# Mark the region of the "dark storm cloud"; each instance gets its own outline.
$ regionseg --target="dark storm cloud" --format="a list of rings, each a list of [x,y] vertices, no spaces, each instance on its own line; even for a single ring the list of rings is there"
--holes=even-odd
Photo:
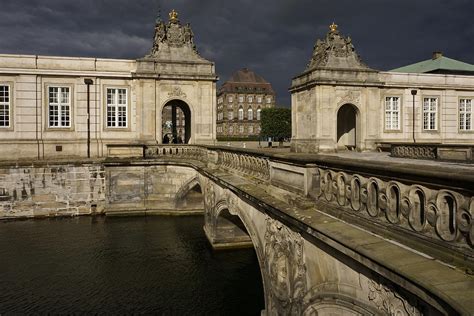
[[[474,0],[315,0],[248,0],[234,1],[212,0],[58,0],[0,0],[0,53],[104,57],[113,58],[137,58],[145,55],[150,48],[154,23],[159,2],[163,17],[173,8],[179,12],[182,21],[191,23],[199,51],[206,58],[215,62],[217,71],[222,81],[227,79],[233,72],[243,67],[251,68],[272,83],[278,95],[278,103],[286,105],[290,104],[288,89],[292,77],[302,72],[311,55],[312,48],[316,39],[324,37],[331,22],[335,21],[343,34],[351,36],[358,52],[366,63],[373,68],[385,70],[430,58],[432,51],[441,50],[447,56],[474,64],[474,25],[471,21],[474,10]]]

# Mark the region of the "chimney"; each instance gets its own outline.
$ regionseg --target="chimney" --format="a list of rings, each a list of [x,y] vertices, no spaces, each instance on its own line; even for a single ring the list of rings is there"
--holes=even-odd
[[[434,60],[439,58],[443,56],[442,52],[438,51],[434,51],[436,52],[433,52],[432,59]]]

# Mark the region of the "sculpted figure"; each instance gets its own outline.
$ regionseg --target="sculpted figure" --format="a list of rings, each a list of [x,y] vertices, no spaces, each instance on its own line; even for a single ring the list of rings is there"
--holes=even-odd
[[[193,38],[194,36],[190,26],[190,23],[187,23],[184,27],[184,42],[187,43],[193,43]]]
[[[164,21],[160,21],[155,30],[155,40],[154,38],[155,43],[163,42],[166,36],[166,32],[165,25],[163,22]]]

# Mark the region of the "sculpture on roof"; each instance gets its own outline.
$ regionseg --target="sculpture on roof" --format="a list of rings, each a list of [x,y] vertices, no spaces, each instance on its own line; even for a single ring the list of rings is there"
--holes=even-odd
[[[318,39],[314,45],[312,57],[307,66],[307,70],[318,68],[360,68],[369,69],[361,60],[359,55],[355,51],[354,46],[350,37],[345,37],[339,34],[338,27],[334,22],[329,27],[330,29],[324,40]]]
[[[169,14],[169,20],[167,24],[162,21],[160,17],[156,21],[154,38],[153,43],[153,47],[147,57],[158,57],[160,51],[164,49],[165,50],[170,47],[178,48],[185,47],[190,48],[193,52],[197,53],[196,47],[194,43],[194,35],[189,23],[183,26],[178,19],[178,13],[173,9]]]

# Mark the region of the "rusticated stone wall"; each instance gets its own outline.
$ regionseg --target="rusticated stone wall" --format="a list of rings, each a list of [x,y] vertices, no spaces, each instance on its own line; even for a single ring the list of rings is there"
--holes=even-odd
[[[59,165],[11,167],[11,166],[0,167],[0,218],[48,217],[53,216],[72,216],[99,213],[104,212],[105,200],[105,175],[103,166],[99,164],[69,165]]]

